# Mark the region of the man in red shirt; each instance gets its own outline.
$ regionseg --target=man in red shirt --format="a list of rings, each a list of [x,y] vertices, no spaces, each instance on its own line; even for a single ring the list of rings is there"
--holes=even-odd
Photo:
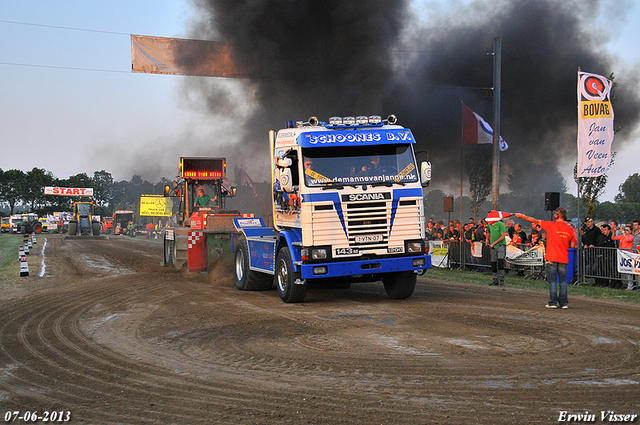
[[[555,222],[540,220],[530,217],[520,213],[516,213],[515,216],[526,220],[534,224],[538,224],[547,232],[547,243],[545,253],[546,275],[549,283],[550,299],[545,307],[554,309],[559,307],[564,309],[568,309],[568,287],[567,276],[569,257],[568,249],[576,246],[576,241],[575,234],[572,228],[566,223],[567,217],[565,209],[560,207],[555,211],[554,216]]]

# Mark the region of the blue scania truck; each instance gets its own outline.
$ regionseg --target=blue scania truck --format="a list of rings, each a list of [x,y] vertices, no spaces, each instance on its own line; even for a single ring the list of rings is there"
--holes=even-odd
[[[312,116],[307,122],[288,122],[286,128],[269,133],[273,196],[273,225],[267,225],[262,218],[234,217],[233,221],[237,234],[233,239],[233,256],[235,284],[239,290],[264,290],[272,288],[274,280],[281,299],[286,303],[302,302],[310,284],[318,280],[337,287],[347,287],[353,282],[382,282],[389,297],[396,299],[409,298],[414,291],[417,274],[431,267],[431,259],[424,241],[424,223],[423,188],[429,184],[431,169],[429,161],[417,163],[414,148],[416,142],[411,131],[397,124],[395,116],[391,115],[385,120],[379,116],[333,117],[324,123]]]

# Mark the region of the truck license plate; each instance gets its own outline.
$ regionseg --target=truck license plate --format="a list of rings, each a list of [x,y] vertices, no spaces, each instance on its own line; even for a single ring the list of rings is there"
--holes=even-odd
[[[336,256],[345,255],[355,255],[359,254],[359,249],[357,248],[353,248],[347,247],[349,248],[336,248],[335,252]]]
[[[380,242],[383,240],[383,236],[378,234],[379,235],[361,235],[355,236],[355,242],[358,243],[363,243]]]

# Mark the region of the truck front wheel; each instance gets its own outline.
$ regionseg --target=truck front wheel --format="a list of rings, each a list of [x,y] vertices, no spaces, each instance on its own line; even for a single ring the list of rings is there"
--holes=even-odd
[[[404,299],[410,297],[413,293],[416,285],[417,275],[412,271],[401,272],[391,273],[383,277],[383,284],[388,296],[393,299]]]
[[[302,302],[306,294],[307,287],[305,283],[294,283],[300,278],[300,274],[293,271],[291,256],[288,247],[284,247],[279,250],[276,259],[276,279],[278,292],[283,302],[290,303]]]
[[[245,237],[241,237],[235,249],[234,270],[235,285],[238,290],[252,291],[267,290],[271,289],[273,284],[273,276],[268,274],[250,270],[249,265],[249,250],[248,243]]]

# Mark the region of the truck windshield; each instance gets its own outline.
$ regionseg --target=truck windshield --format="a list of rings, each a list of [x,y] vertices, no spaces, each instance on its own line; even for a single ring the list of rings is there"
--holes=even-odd
[[[386,184],[416,182],[418,178],[411,146],[403,143],[402,145],[379,145],[375,146],[306,148],[302,150],[305,184],[309,187],[323,187],[329,185],[352,185],[381,183]]]

